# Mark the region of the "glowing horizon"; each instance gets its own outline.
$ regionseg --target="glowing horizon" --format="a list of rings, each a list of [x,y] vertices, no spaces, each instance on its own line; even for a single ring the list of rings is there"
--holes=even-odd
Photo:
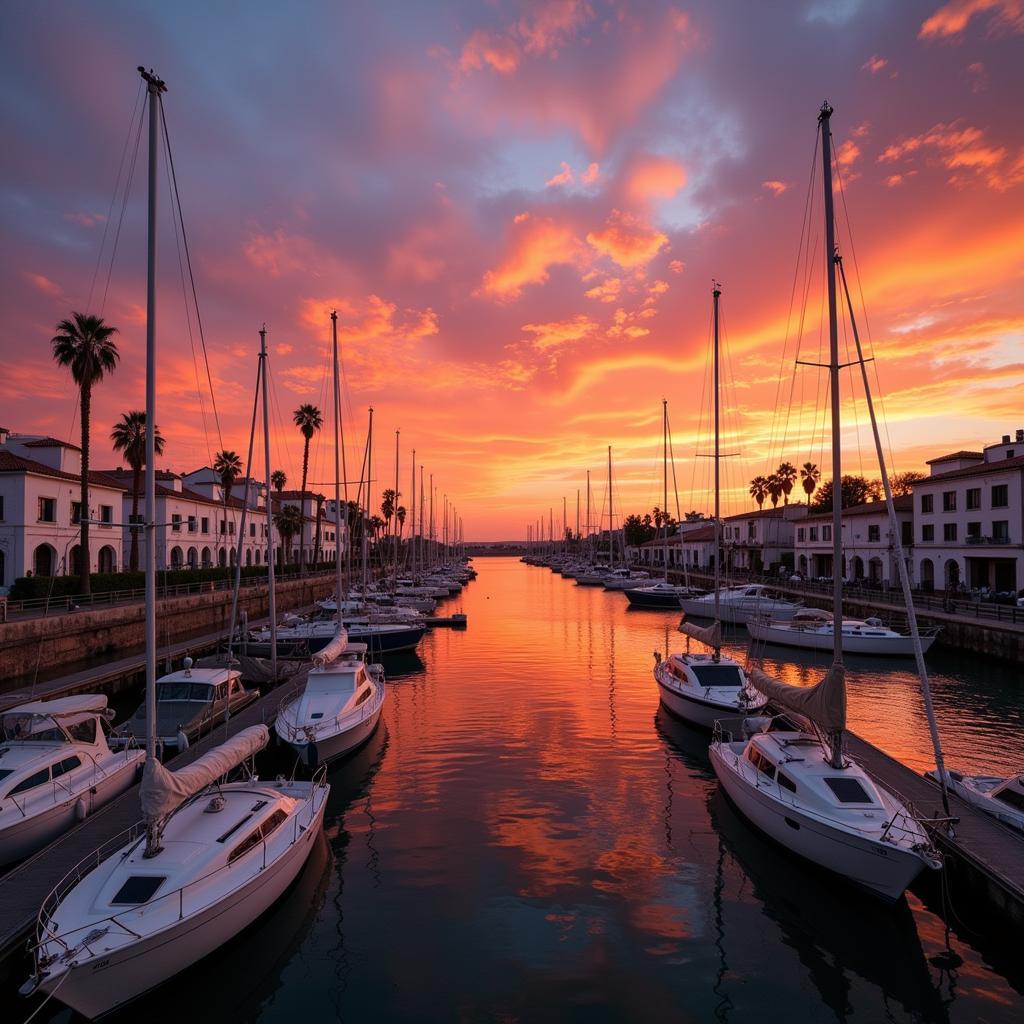
[[[346,374],[344,424],[349,479],[359,473],[369,405],[375,407],[373,490],[394,485],[395,429],[401,429],[399,488],[408,507],[412,451],[463,518],[468,539],[517,539],[566,497],[570,527],[590,468],[595,519],[606,507],[606,452],[613,445],[616,510],[641,513],[662,502],[661,398],[668,398],[681,510],[708,508],[707,369],[711,278],[722,280],[727,353],[723,445],[742,454],[726,462],[724,512],[755,508],[746,484],[784,460],[829,467],[815,370],[792,377],[796,319],[789,314],[819,106],[828,95],[838,167],[855,245],[843,248],[871,353],[895,471],[924,468],[924,460],[959,448],[976,449],[1024,425],[1013,391],[1023,383],[1024,138],[1015,105],[1024,88],[1024,9],[1018,0],[935,0],[919,5],[882,5],[863,0],[808,0],[736,13],[715,4],[557,0],[482,5],[452,1],[439,6],[396,4],[344,10],[318,3],[298,14],[253,4],[238,18],[192,3],[167,10],[115,2],[66,9],[59,20],[27,7],[8,19],[0,107],[10,148],[3,188],[3,294],[9,317],[0,341],[2,426],[78,442],[75,387],[48,354],[54,325],[73,310],[97,313],[119,329],[120,368],[93,392],[92,468],[118,465],[107,436],[122,411],[143,406],[145,311],[145,139],[123,221],[111,198],[137,90],[139,57],[169,82],[165,105],[221,427],[215,428],[194,315],[187,321],[164,166],[161,170],[158,421],[168,445],[159,467],[187,473],[224,446],[245,455],[260,327],[266,322],[271,356],[273,461],[299,487],[303,448],[290,411],[308,401],[324,410],[325,427],[311,448],[309,480],[324,490],[333,474],[329,373],[330,309],[337,309]],[[863,403],[846,399],[844,471],[877,477]],[[812,283],[801,345],[816,352],[820,325],[821,231],[811,224]],[[90,51],[88,74],[64,55]],[[120,231],[108,289],[111,239]]]

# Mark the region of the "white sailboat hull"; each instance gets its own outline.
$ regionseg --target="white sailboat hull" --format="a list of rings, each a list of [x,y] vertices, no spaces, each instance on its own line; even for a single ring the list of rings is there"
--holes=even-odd
[[[383,707],[382,700],[375,711],[353,725],[326,736],[318,736],[313,746],[315,750],[315,760],[311,755],[310,743],[299,743],[286,740],[307,767],[313,768],[344,756],[354,751],[368,740],[377,727]]]
[[[46,993],[59,991],[59,1000],[88,1018],[94,1019],[130,1002],[155,988],[208,955],[249,926],[278,900],[300,873],[321,831],[326,799],[324,794],[311,824],[306,826],[304,834],[265,870],[257,874],[228,897],[217,901],[205,909],[98,960],[89,958],[82,964],[43,979],[39,988]]]
[[[822,867],[839,874],[890,902],[896,902],[926,865],[915,853],[834,826],[768,794],[769,784],[758,786],[745,781],[739,772],[739,763],[728,750],[712,743],[708,753],[714,770],[727,795],[740,812],[758,829],[787,849]]]
[[[781,624],[750,618],[746,624],[748,631],[753,638],[764,642],[804,649],[833,651],[834,645],[833,632],[793,629]],[[844,631],[842,637],[842,649],[844,653],[873,655],[912,656],[914,652],[912,638],[908,636],[864,635],[852,635]],[[922,636],[920,640],[922,652],[927,652],[935,640],[935,636]]]
[[[658,686],[661,703],[675,716],[697,727],[710,731],[714,729],[716,722],[729,722],[735,725],[746,716],[758,713],[758,708],[740,708],[732,701],[710,699],[694,693],[689,693],[682,687],[664,679],[666,674],[655,669],[655,676]]]

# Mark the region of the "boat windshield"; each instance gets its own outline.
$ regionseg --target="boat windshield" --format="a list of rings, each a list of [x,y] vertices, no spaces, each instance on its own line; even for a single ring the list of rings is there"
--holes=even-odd
[[[171,683],[163,683],[158,686],[158,701],[189,701],[210,702],[212,694],[212,687],[206,684],[202,684],[182,682],[173,682]]]
[[[997,793],[993,794],[993,798],[1002,802],[1019,811],[1024,811],[1024,795],[1010,788],[1007,788]]]
[[[7,713],[0,720],[0,727],[4,740],[10,741],[31,739],[35,741],[58,742],[64,742],[67,738],[64,733],[49,716],[19,713]]]
[[[699,683],[705,687],[720,686],[729,686],[742,687],[743,681],[739,667],[735,665],[717,664],[690,666]]]

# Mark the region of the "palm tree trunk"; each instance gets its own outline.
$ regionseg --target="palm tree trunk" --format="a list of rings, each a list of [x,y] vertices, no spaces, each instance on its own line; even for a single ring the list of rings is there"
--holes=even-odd
[[[305,518],[305,495],[307,483],[310,438],[305,436],[304,446],[302,478],[300,497],[300,508],[303,518],[303,527],[299,534],[299,570],[301,576],[304,572],[305,558],[304,540]]]
[[[80,509],[81,538],[80,543],[80,591],[84,596],[91,593],[90,584],[89,519],[88,488],[89,444],[91,401],[91,385],[87,381],[82,384],[81,393],[81,431],[82,435]]]
[[[131,520],[133,524],[137,522],[141,485],[141,465],[134,465],[133,470],[133,492]],[[129,571],[134,572],[138,571],[138,532],[134,524],[130,528],[130,548]]]

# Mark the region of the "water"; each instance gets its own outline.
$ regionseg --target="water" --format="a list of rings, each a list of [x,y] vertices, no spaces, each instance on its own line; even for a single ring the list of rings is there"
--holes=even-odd
[[[790,858],[751,830],[720,794],[706,755],[707,739],[659,710],[651,651],[680,648],[676,612],[630,612],[624,596],[583,587],[512,559],[478,559],[479,576],[446,611],[466,611],[468,631],[433,630],[417,657],[391,667],[383,724],[365,749],[332,771],[326,841],[288,898],[262,923],[173,985],[174,997],[151,997],[123,1014],[178,1021],[184,1011],[202,1020],[489,1021],[1003,1021],[1024,1017],[1019,956],[966,931],[945,936],[944,923],[916,894],[891,909]],[[1013,768],[1024,724],[1012,669],[936,653],[929,660],[951,766]],[[863,660],[850,673],[851,726],[916,767],[932,764],[914,676]],[[811,672],[816,659],[796,653],[774,668],[790,679]],[[69,1016],[49,1003],[37,1020]]]

